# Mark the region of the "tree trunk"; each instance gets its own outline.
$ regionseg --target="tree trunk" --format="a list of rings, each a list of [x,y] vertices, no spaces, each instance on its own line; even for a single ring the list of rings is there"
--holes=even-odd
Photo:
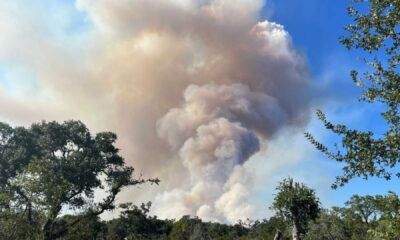
[[[299,227],[297,222],[295,220],[293,223],[292,235],[292,239],[295,240],[301,240],[300,237]]]
[[[275,235],[274,240],[283,240],[283,236],[281,231],[279,230],[278,229]]]
[[[53,240],[52,236],[53,226],[53,222],[51,220],[47,220],[47,221],[44,226],[42,230],[43,234],[43,239],[46,240]]]

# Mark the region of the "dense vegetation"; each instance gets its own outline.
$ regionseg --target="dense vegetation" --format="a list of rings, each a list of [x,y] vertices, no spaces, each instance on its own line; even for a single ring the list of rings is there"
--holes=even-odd
[[[237,239],[273,239],[278,229],[282,234],[283,239],[292,239],[292,224],[279,216],[273,216],[267,220],[259,221],[241,221],[234,225],[229,225],[220,223],[204,222],[196,217],[184,216],[178,220],[161,220],[154,216],[149,216],[148,212],[151,204],[143,204],[139,206],[124,204],[119,217],[108,221],[101,220],[98,216],[90,216],[71,227],[60,239],[68,240],[81,239],[115,240],[122,239],[209,239],[224,239],[228,240]],[[316,220],[309,221],[307,228],[300,236],[303,240],[330,240],[393,239],[400,239],[400,200],[396,194],[390,193],[386,195],[362,196],[354,195],[343,208],[335,207],[328,209],[323,209]],[[2,219],[0,234],[0,239],[42,239],[40,233],[35,230],[40,227],[16,214],[12,218]],[[80,215],[65,215],[58,218],[59,222],[69,223],[81,217]],[[13,222],[17,220],[25,224],[12,227]],[[14,233],[11,238],[10,233]]]
[[[89,223],[82,223],[74,227],[63,239],[89,239],[84,236],[97,236],[91,239],[206,239],[224,239],[228,240],[237,239],[274,239],[277,230],[281,230],[284,239],[292,239],[292,230],[291,223],[278,216],[274,216],[266,220],[253,222],[249,220],[234,225],[206,222],[194,217],[184,216],[178,220],[160,220],[155,217],[148,216],[148,204],[140,207],[130,206],[122,211],[120,217],[107,222],[101,221],[97,218],[88,220]],[[386,195],[366,196],[354,195],[343,208],[335,207],[323,210],[315,221],[310,220],[307,229],[300,235],[303,240],[357,240],[374,239],[391,240],[400,239],[400,199],[396,194],[391,192]]]
[[[123,158],[118,154],[118,150],[114,145],[116,134],[109,132],[98,133],[93,137],[84,124],[78,121],[68,121],[61,124],[56,122],[43,122],[35,124],[28,128],[20,127],[13,128],[6,124],[0,122],[0,224],[2,228],[0,232],[1,239],[37,239],[56,239],[64,235],[70,228],[79,223],[98,216],[104,212],[115,208],[115,199],[118,193],[125,187],[140,184],[147,182],[158,183],[158,179],[133,179],[133,168],[126,165]],[[59,217],[68,209],[80,214],[69,218]],[[94,194],[96,190],[102,192],[103,199],[96,201]]]
[[[69,121],[61,124],[56,122],[43,122],[27,128],[19,127],[14,128],[2,123],[0,129],[0,161],[2,174],[0,193],[0,239],[20,240],[25,239],[100,239],[104,240],[133,239],[290,239],[400,239],[400,198],[392,192],[385,196],[362,196],[354,195],[343,208],[322,209],[315,191],[300,183],[294,182],[292,178],[285,179],[278,184],[274,201],[271,207],[277,215],[262,221],[243,220],[233,225],[221,223],[204,222],[200,219],[192,216],[184,216],[179,219],[170,219],[164,220],[149,215],[151,202],[137,206],[130,203],[115,205],[115,199],[121,188],[148,182],[158,183],[157,179],[138,179],[133,177],[133,169],[125,165],[123,158],[118,155],[118,150],[113,145],[116,139],[115,133],[100,133],[92,136],[83,123],[75,121]],[[121,211],[119,217],[108,221],[102,220],[99,214],[117,208]],[[94,196],[95,191],[102,191],[103,199],[97,200]]]

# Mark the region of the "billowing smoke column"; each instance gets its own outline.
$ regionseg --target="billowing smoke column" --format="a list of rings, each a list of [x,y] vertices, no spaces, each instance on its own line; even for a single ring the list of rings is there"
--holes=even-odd
[[[189,85],[185,90],[183,96],[183,102],[180,107],[170,109],[158,122],[158,135],[168,143],[181,159],[183,166],[190,172],[190,186],[187,191],[176,189],[160,195],[157,200],[161,202],[161,213],[166,211],[165,216],[170,217],[175,216],[174,212],[168,213],[168,203],[173,202],[175,211],[178,204],[182,214],[195,215],[207,220],[233,222],[253,215],[255,208],[246,203],[251,186],[251,173],[247,173],[243,165],[250,157],[260,149],[261,139],[266,140],[282,127],[294,124],[301,124],[304,115],[295,108],[291,108],[290,101],[297,98],[284,93],[284,88],[292,88],[283,84],[297,84],[304,81],[305,76],[301,69],[297,72],[289,60],[296,59],[296,55],[289,47],[287,35],[279,25],[263,22],[258,24],[249,32],[250,40],[256,42],[261,41],[266,45],[256,46],[259,52],[254,51],[259,57],[260,64],[266,63],[279,68],[259,73],[255,72],[252,78],[233,81],[237,83],[209,83],[201,85]],[[283,70],[280,74],[288,78],[276,77],[279,69]],[[279,65],[282,61],[287,64],[286,69]],[[235,57],[246,57],[247,50],[244,55]],[[278,91],[274,93],[271,89]]]
[[[179,155],[190,174],[192,189],[188,192],[181,192],[179,198],[191,198],[190,204],[184,207],[188,210],[185,214],[195,215],[208,220],[219,220],[227,218],[232,222],[243,215],[251,215],[252,208],[240,206],[243,202],[234,200],[248,191],[239,178],[229,181],[234,171],[239,171],[242,164],[261,147],[255,131],[256,127],[265,124],[272,129],[280,124],[275,122],[278,118],[285,122],[285,117],[275,99],[262,93],[251,92],[247,86],[240,84],[223,85],[209,84],[203,86],[190,85],[185,91],[184,97],[185,103],[181,108],[172,109],[160,120],[158,125],[159,135],[168,141],[174,149],[179,149]],[[239,211],[239,216],[235,213]]]
[[[0,116],[17,124],[45,120],[81,119],[94,131],[109,130],[118,133],[120,147],[127,161],[147,177],[158,177],[162,180],[161,187],[144,189],[138,197],[138,188],[121,194],[120,201],[143,201],[154,200],[154,213],[162,217],[178,218],[184,214],[197,215],[205,219],[234,222],[241,218],[252,217],[255,209],[249,203],[254,183],[253,172],[247,167],[253,154],[266,147],[267,142],[282,128],[303,126],[309,118],[308,75],[303,59],[291,46],[290,36],[281,25],[266,21],[260,22],[258,16],[264,4],[262,0],[90,0],[63,1],[61,8],[54,2],[44,4],[39,1],[32,1],[35,7],[27,8],[24,1],[0,1],[0,25],[3,32],[0,37],[0,62],[10,66],[6,75],[12,86],[7,88],[0,80]],[[46,5],[51,4],[51,15]]]

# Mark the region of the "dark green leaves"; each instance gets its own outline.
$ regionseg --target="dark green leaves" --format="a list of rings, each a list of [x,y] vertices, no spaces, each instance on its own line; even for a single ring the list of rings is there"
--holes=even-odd
[[[41,216],[39,225],[43,226],[42,231],[44,239],[52,239],[63,235],[69,227],[86,218],[98,215],[106,211],[114,208],[115,198],[122,188],[133,185],[148,182],[158,183],[159,179],[133,179],[133,168],[125,165],[124,159],[119,155],[119,151],[114,145],[117,137],[114,133],[106,132],[92,136],[88,128],[81,121],[67,121],[63,123],[53,122],[43,122],[34,124],[29,128],[13,128],[0,122],[0,199],[1,203],[0,218],[12,213],[18,213],[12,216],[19,218],[15,223],[31,218],[30,213],[39,212]],[[61,210],[70,208],[78,212],[88,212],[70,222],[60,221]],[[96,202],[94,196],[94,192],[100,188],[103,192],[103,200]]]
[[[314,191],[303,184],[302,183],[294,182],[292,178],[288,178],[281,181],[276,189],[278,192],[275,197],[272,207],[277,213],[278,215],[297,227],[297,230],[301,233],[305,233],[307,229],[308,222],[317,218],[319,214],[320,210],[319,206],[320,204],[318,199]]]

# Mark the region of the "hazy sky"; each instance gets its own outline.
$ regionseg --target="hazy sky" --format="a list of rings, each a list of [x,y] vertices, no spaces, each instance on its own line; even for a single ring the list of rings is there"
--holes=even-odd
[[[203,219],[233,222],[240,218],[262,218],[272,215],[268,208],[271,204],[276,183],[288,175],[314,188],[325,206],[341,205],[353,194],[377,194],[400,189],[396,180],[389,182],[376,179],[365,180],[357,179],[337,190],[329,189],[335,175],[340,173],[340,165],[325,158],[304,139],[303,132],[310,131],[323,142],[332,143],[336,139],[325,131],[312,112],[319,107],[335,122],[345,123],[361,129],[371,128],[379,132],[383,126],[378,114],[380,106],[368,106],[357,101],[358,91],[348,76],[352,68],[364,69],[357,57],[360,53],[347,51],[337,40],[343,33],[343,26],[350,21],[346,14],[347,0],[268,0],[164,0],[94,0],[20,1],[16,0],[0,2],[0,119],[14,125],[28,125],[34,121],[80,119],[93,131],[115,131],[120,139],[118,143],[126,160],[146,177],[159,177],[162,181],[160,186],[131,189],[122,193],[118,201],[154,201],[153,213],[165,217],[178,217],[183,214],[200,215]]]

